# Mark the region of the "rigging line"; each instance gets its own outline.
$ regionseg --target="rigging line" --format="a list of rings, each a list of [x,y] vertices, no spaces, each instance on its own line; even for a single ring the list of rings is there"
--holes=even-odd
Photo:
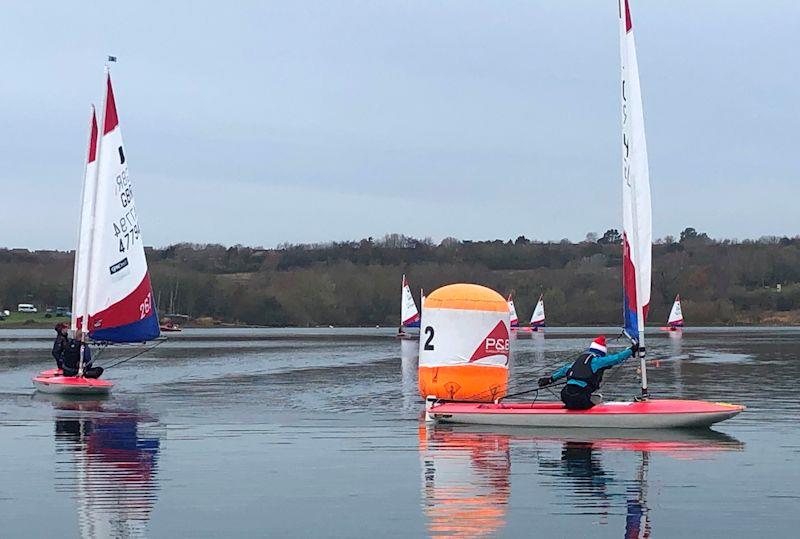
[[[156,342],[156,344],[137,353],[132,356],[107,366],[101,366],[105,369],[109,369],[119,365],[136,358],[144,354],[153,350],[168,340],[165,338]]]

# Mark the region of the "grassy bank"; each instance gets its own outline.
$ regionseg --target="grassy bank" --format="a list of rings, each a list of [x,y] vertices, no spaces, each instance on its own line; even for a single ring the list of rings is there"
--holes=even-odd
[[[5,328],[52,328],[56,323],[63,322],[69,323],[70,319],[64,316],[56,316],[52,313],[30,313],[11,312],[10,315],[3,320],[0,320],[0,329]]]

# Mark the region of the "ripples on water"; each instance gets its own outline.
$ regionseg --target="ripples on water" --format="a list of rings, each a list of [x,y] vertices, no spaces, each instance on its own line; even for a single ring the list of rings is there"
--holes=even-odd
[[[649,341],[651,387],[656,396],[725,400],[746,403],[749,411],[711,431],[579,431],[429,426],[419,421],[422,404],[416,388],[417,341],[396,341],[388,330],[323,330],[311,331],[246,330],[184,333],[144,357],[109,371],[117,386],[111,398],[98,401],[32,395],[29,375],[48,365],[49,332],[0,333],[0,442],[0,536],[133,537],[297,535],[322,536],[454,537],[595,535],[600,537],[697,536],[751,537],[763,529],[794,534],[793,508],[799,498],[798,364],[794,356],[800,331],[687,332],[683,336],[656,334]],[[557,331],[514,343],[511,377],[523,386],[581,350],[597,330]],[[629,397],[639,391],[635,364],[610,371],[603,389],[607,399]],[[129,351],[104,352],[105,363]]]

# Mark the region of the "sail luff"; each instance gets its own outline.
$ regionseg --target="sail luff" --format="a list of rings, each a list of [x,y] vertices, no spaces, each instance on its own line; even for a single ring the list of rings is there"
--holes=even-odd
[[[88,239],[86,259],[86,282],[83,309],[81,313],[83,334],[81,340],[88,340],[90,312],[90,300],[92,296],[94,263],[98,229],[97,224],[97,201],[100,166],[99,166],[103,148],[102,139],[98,129],[98,138],[96,146],[95,163],[92,185],[93,185],[91,216],[90,223],[87,231]],[[107,100],[107,91],[104,95],[101,109],[102,119],[99,125],[105,125],[106,118]],[[105,79],[108,80],[109,74],[109,69],[106,64],[104,71]]]
[[[623,294],[625,328],[630,337],[637,340],[644,351],[644,329],[650,298],[652,231],[649,174],[644,125],[643,111],[634,36],[628,0],[620,0],[619,7],[621,84],[623,191]],[[642,366],[642,393],[647,394],[647,377],[643,350],[640,354]]]
[[[71,312],[70,330],[74,333],[78,328],[78,320],[83,310],[85,289],[88,281],[88,267],[85,258],[88,254],[88,228],[93,215],[93,204],[98,133],[98,127],[94,105],[90,109],[89,131],[86,157],[84,161],[84,171],[80,198],[81,202],[78,222],[76,244],[73,269],[72,303]]]

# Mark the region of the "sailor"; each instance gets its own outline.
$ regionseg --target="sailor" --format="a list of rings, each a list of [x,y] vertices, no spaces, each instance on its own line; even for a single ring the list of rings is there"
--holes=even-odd
[[[67,339],[66,342],[63,357],[63,364],[62,369],[64,376],[77,376],[79,372],[79,368],[81,359],[81,348],[83,348],[83,376],[86,378],[99,378],[102,374],[104,369],[101,367],[92,367],[92,361],[90,349],[87,343],[81,342],[81,332],[77,331],[75,339]]]
[[[57,334],[56,338],[53,345],[52,354],[56,362],[58,369],[62,369],[64,354],[66,347],[68,326],[64,323],[57,323],[54,328]]]
[[[636,353],[638,349],[638,345],[634,342],[632,346],[616,354],[607,355],[606,336],[600,336],[592,342],[587,351],[580,355],[578,359],[561,367],[550,376],[538,379],[538,387],[545,387],[566,376],[567,381],[561,392],[561,398],[567,409],[576,410],[586,410],[602,402],[602,396],[598,393],[605,370],[621,363]]]

